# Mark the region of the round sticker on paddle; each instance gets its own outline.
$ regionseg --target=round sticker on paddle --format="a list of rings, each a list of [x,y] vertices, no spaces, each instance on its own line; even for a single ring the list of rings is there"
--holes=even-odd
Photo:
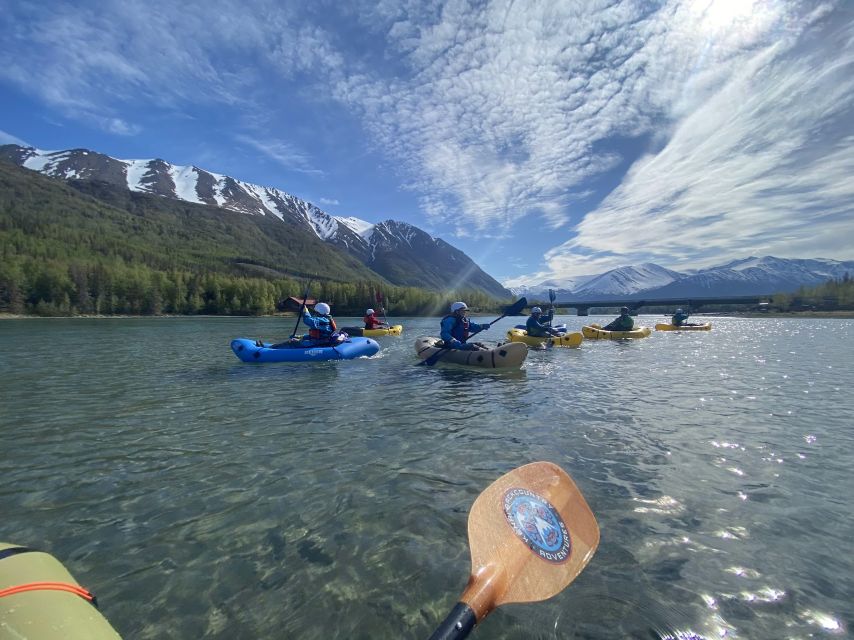
[[[571,552],[571,542],[568,530],[559,513],[546,499],[529,490],[521,488],[511,488],[504,493],[503,507],[506,519],[516,535],[539,557],[546,561],[558,564],[567,561]]]

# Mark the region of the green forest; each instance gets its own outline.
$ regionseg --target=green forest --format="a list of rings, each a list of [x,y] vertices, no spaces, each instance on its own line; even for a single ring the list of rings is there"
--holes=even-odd
[[[814,287],[803,287],[792,293],[774,294],[773,299],[773,307],[781,311],[830,310],[854,310],[854,280],[847,273],[843,278],[829,281]]]
[[[367,306],[374,306],[376,290],[383,293],[387,313],[398,315],[432,315],[443,313],[453,299],[465,299],[474,309],[494,310],[507,303],[475,291],[439,292],[413,287],[394,287],[356,260],[343,256],[309,233],[276,219],[235,214],[212,207],[173,201],[146,194],[139,194],[98,183],[64,183],[0,161],[0,313],[48,316],[129,314],[136,315],[186,314],[258,315],[276,313],[287,296],[301,297],[307,281],[313,281],[311,296],[329,302],[337,315],[361,315]]]

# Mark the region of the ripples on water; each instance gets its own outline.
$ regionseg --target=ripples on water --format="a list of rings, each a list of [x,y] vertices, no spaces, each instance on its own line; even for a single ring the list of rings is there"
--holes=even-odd
[[[547,603],[507,606],[493,613],[477,634],[484,638],[762,638],[846,636],[854,617],[852,482],[852,320],[715,319],[713,332],[655,334],[645,341],[586,343],[578,350],[532,351],[522,371],[502,372],[415,366],[414,337],[434,333],[439,319],[406,320],[403,338],[380,338],[384,350],[374,359],[306,365],[248,365],[237,362],[227,346],[235,336],[278,338],[290,333],[289,321],[273,319],[183,319],[35,320],[0,322],[0,475],[0,539],[50,550],[98,595],[109,621],[127,638],[334,638],[425,637],[452,606],[468,578],[467,513],[476,496],[500,474],[529,461],[552,460],[570,472],[597,516],[603,536],[595,559],[566,591]],[[516,321],[505,320],[487,335],[496,340]],[[583,319],[566,316],[570,328],[580,327]]]

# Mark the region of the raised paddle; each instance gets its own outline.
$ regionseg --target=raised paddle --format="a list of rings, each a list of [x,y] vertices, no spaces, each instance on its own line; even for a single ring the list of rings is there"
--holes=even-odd
[[[549,289],[550,311],[548,323],[551,327],[554,313],[554,303],[556,299],[556,294],[553,289]]]
[[[507,307],[502,315],[489,323],[491,325],[509,315],[515,315],[522,311],[527,305],[527,301],[524,296],[511,306]],[[452,350],[450,347],[442,347],[435,353],[417,364],[420,365],[433,366],[442,357],[448,352]],[[470,338],[481,332],[477,330],[465,338],[462,342],[466,342]]]
[[[299,324],[302,318],[303,312],[306,306],[306,302],[308,298],[311,281],[308,281],[305,288],[303,300],[299,311],[297,315],[297,321],[293,332],[290,337],[291,339],[295,337],[299,326]]]
[[[472,563],[468,583],[459,601],[448,616],[431,636],[429,640],[455,640],[463,638],[495,608],[508,603],[541,601],[556,595],[572,582],[590,561],[599,543],[599,529],[595,518],[583,496],[568,474],[554,463],[536,462],[519,467],[500,477],[478,496],[471,509],[468,521],[468,532]]]
[[[383,321],[386,326],[389,326],[385,313],[383,302],[383,297],[379,289],[375,292],[375,298],[379,307],[380,307],[380,311],[383,317]]]

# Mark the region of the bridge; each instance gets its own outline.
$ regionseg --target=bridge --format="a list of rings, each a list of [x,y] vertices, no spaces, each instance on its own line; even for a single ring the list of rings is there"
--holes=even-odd
[[[685,307],[695,311],[705,305],[726,305],[730,304],[747,305],[757,305],[763,302],[769,302],[772,296],[757,296],[702,297],[689,297],[658,299],[615,299],[600,301],[566,301],[553,303],[556,307],[575,308],[578,316],[588,316],[590,308],[610,308],[627,306],[633,313],[644,306],[658,306]]]

